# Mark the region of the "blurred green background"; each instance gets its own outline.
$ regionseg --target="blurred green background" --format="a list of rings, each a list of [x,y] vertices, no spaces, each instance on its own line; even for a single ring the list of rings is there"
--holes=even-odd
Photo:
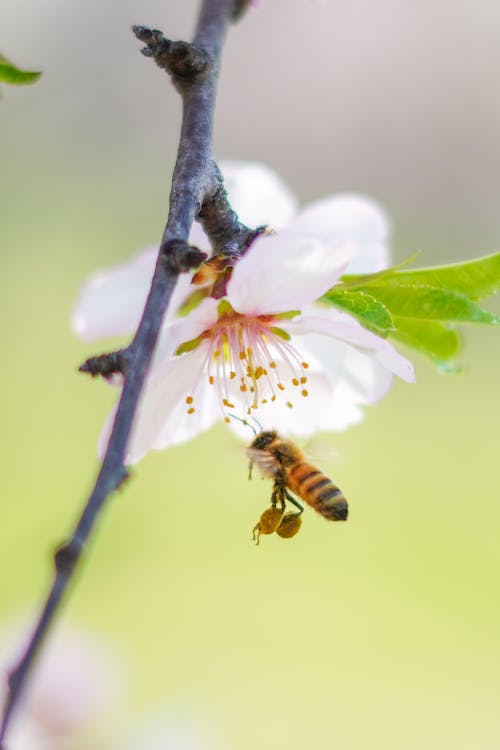
[[[324,441],[338,457],[321,463],[349,497],[352,511],[347,525],[329,525],[310,511],[296,539],[265,538],[257,549],[249,537],[270,490],[264,481],[247,482],[247,462],[241,446],[222,426],[186,445],[147,457],[106,511],[60,620],[98,635],[125,665],[127,688],[119,708],[101,720],[91,746],[124,748],[137,723],[160,717],[183,726],[176,740],[166,737],[153,747],[226,750],[275,747],[360,748],[498,749],[500,741],[500,657],[498,435],[500,421],[498,331],[468,329],[462,358],[464,374],[443,377],[418,358],[416,386],[397,383],[386,401],[368,411],[364,424]],[[85,276],[159,240],[163,228],[180,117],[178,99],[158,70],[141,56],[128,28],[133,22],[158,26],[174,38],[189,35],[198,4],[171,0],[72,3],[7,0],[2,9],[0,49],[20,66],[45,71],[35,87],[2,89],[1,200],[2,437],[0,616],[3,626],[36,614],[51,575],[50,551],[72,528],[97,472],[96,439],[116,393],[77,374],[76,367],[86,356],[106,348],[76,342],[69,329],[69,313]],[[500,102],[498,96],[500,10],[490,2],[419,3],[359,0],[353,3],[265,0],[229,36],[221,82],[215,144],[218,156],[267,160],[305,201],[333,191],[366,191],[387,207],[393,219],[396,261],[421,248],[421,264],[464,259],[499,249]]]

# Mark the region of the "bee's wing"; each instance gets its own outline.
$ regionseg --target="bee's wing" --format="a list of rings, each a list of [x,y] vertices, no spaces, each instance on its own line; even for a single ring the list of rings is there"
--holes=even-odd
[[[256,465],[264,476],[270,477],[274,477],[279,470],[279,464],[275,457],[269,452],[249,447],[247,450],[247,454],[251,462]]]
[[[331,446],[331,444],[322,436],[315,435],[308,439],[302,449],[305,455],[310,462],[316,465],[322,466],[331,467],[339,463],[341,456],[340,452]]]

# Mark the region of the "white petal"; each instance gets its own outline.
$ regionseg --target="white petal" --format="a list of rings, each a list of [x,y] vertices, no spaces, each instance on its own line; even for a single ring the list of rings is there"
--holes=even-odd
[[[218,318],[217,306],[219,302],[212,298],[205,298],[200,304],[185,317],[172,320],[167,320],[162,329],[154,356],[153,369],[161,365],[174,355],[182,344],[197,338],[206,330],[210,329],[216,322]]]
[[[236,265],[227,288],[227,296],[234,308],[241,313],[254,314],[278,313],[301,308],[313,302],[334,285],[357,250],[351,245],[338,245],[335,249],[313,238],[287,234],[262,236],[255,241],[249,250]]]
[[[315,202],[304,208],[286,228],[286,233],[308,234],[330,244],[341,242],[355,243],[359,252],[347,269],[346,273],[371,273],[386,267],[389,263],[389,251],[387,246],[389,226],[386,214],[375,202],[363,196],[346,194],[331,196]]]
[[[103,337],[127,334],[136,329],[141,317],[155,267],[157,249],[153,248],[135,256],[131,260],[95,274],[88,279],[83,288],[72,315],[71,321],[73,329],[83,340],[90,341]]]
[[[413,382],[415,378],[413,367],[410,361],[398,353],[396,349],[387,341],[365,329],[350,316],[339,311],[317,305],[313,309],[309,308],[304,314],[290,321],[284,321],[283,328],[293,335],[298,335],[308,333],[319,333],[343,341],[372,356],[389,370],[408,382]]]
[[[392,372],[380,363],[372,354],[364,353],[342,341],[315,334],[309,334],[305,336],[296,337],[295,343],[302,353],[307,352],[313,352],[317,359],[321,362],[331,381],[335,394],[336,401],[342,404],[365,405],[374,403],[386,395],[392,383],[393,377]],[[305,357],[310,355],[305,353]]]
[[[346,398],[340,387],[333,387],[331,380],[325,372],[308,371],[308,382],[307,386],[309,394],[305,399],[298,391],[292,391],[289,395],[292,405],[291,409],[287,404],[288,394],[281,394],[275,401],[259,406],[249,417],[243,404],[236,403],[234,413],[248,420],[258,432],[261,428],[252,420],[253,415],[263,429],[275,429],[287,436],[309,436],[319,431],[340,431],[362,420],[363,414],[353,397]],[[243,439],[250,442],[251,432],[249,428],[234,419],[227,425]]]
[[[148,377],[138,409],[126,455],[126,463],[135,464],[148,453],[151,449],[186,440],[211,426],[216,418],[215,409],[208,414],[204,410],[199,417],[197,411],[190,416],[192,424],[188,433],[183,425],[176,436],[177,421],[181,408],[187,411],[186,397],[190,395],[195,396],[195,408],[204,404],[206,399],[211,399],[212,395],[208,383],[198,378],[205,354],[205,349],[202,344],[198,349],[188,354],[171,359],[161,367],[154,368]],[[116,412],[116,405],[107,420],[100,438],[98,450],[101,459],[106,449]]]
[[[135,256],[130,260],[91,276],[83,288],[72,315],[71,321],[73,330],[87,342],[106,337],[131,334],[137,329],[149,291],[158,253],[157,248],[152,248]],[[190,284],[190,274],[182,274],[179,278],[171,298],[165,319],[172,318],[193,288]]]
[[[276,172],[262,163],[252,162],[225,161],[220,164],[230,203],[242,222],[251,228],[263,225],[268,225],[274,229],[278,229],[286,225],[294,215],[297,209],[297,200]]]
[[[201,225],[196,221],[195,221],[192,226],[189,236],[189,243],[205,252],[211,252],[211,246],[210,242]]]

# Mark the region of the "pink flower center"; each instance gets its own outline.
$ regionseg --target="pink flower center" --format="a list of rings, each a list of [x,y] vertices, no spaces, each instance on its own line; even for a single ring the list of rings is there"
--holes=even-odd
[[[200,344],[206,351],[201,370],[197,375],[194,391],[200,377],[208,379],[208,383],[216,389],[225,419],[228,423],[227,410],[242,404],[247,415],[260,406],[273,402],[281,395],[286,399],[286,406],[293,408],[292,391],[302,397],[308,397],[306,370],[309,366],[289,342],[290,336],[277,325],[281,322],[279,316],[247,316],[232,311],[220,315],[218,321],[200,335]],[[189,415],[195,412],[194,396],[188,395],[185,400]]]

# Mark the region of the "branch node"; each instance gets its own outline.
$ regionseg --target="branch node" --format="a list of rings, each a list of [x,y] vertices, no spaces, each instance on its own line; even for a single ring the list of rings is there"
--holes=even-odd
[[[207,258],[207,254],[183,240],[179,239],[172,239],[163,244],[160,248],[160,257],[164,265],[170,273],[177,275],[181,273],[197,267]]]
[[[235,4],[234,9],[232,15],[232,21],[235,22],[239,20],[243,15],[252,3],[251,4],[251,0],[235,0]]]
[[[93,377],[100,375],[105,378],[109,378],[114,375],[119,374],[125,374],[130,361],[130,355],[127,349],[124,349],[95,356],[88,358],[79,368],[79,372],[88,373]]]
[[[57,547],[54,556],[54,561],[56,572],[65,576],[69,575],[75,566],[84,548],[84,542],[74,535],[71,540]]]
[[[161,31],[142,26],[133,26],[132,29],[136,37],[147,45],[141,51],[143,55],[154,58],[158,66],[168,72],[176,83],[192,82],[208,70],[210,62],[210,56],[205,50],[197,45],[182,41],[172,41],[164,37]]]

